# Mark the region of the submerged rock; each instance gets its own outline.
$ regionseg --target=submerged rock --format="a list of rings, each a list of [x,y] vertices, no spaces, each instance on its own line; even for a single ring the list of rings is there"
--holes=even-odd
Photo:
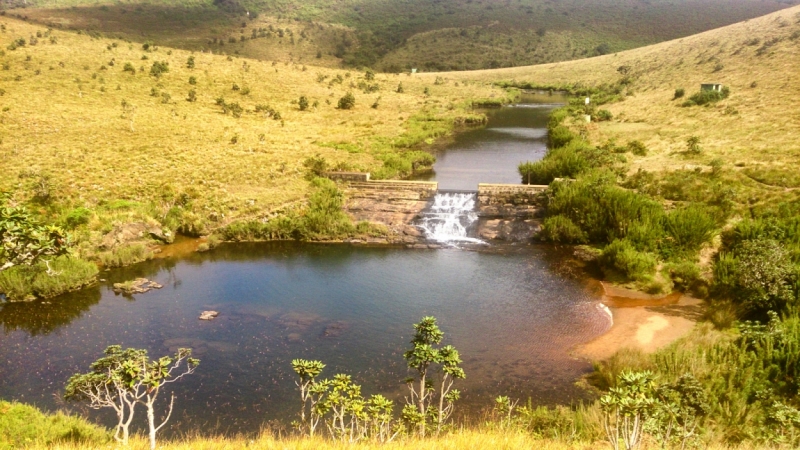
[[[113,291],[118,294],[134,294],[145,293],[153,289],[160,289],[164,286],[148,279],[144,278],[137,278],[133,280],[121,283],[113,283]]]

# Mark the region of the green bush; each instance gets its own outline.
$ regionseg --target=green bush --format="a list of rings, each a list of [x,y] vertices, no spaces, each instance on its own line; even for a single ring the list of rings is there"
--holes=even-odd
[[[645,156],[648,154],[648,150],[644,143],[638,140],[629,141],[626,147],[626,150],[637,156]]]
[[[169,71],[169,66],[167,62],[161,61],[155,61],[152,65],[150,71],[150,75],[158,78]]]
[[[687,207],[674,210],[667,215],[664,221],[664,227],[668,235],[671,239],[671,243],[677,250],[681,250],[689,252],[696,252],[705,243],[710,241],[714,234],[717,227],[715,221],[705,208],[693,205]]]
[[[47,298],[78,289],[94,281],[99,269],[95,264],[81,259],[64,255],[45,263],[41,262],[33,266],[17,266],[0,272],[0,292],[4,293],[10,300],[28,300],[34,297]]]
[[[555,127],[548,130],[548,146],[550,149],[554,149],[565,146],[577,137],[564,125],[559,125]]]
[[[599,122],[612,120],[613,116],[611,112],[605,109],[601,109],[596,112],[594,119]]]
[[[701,90],[688,98],[682,105],[683,107],[696,106],[701,106],[717,102],[728,97],[730,93],[730,89],[726,86],[721,89],[721,91],[711,90]]]
[[[622,275],[626,281],[635,281],[639,282],[650,281],[655,273],[657,262],[656,256],[650,253],[637,251],[631,243],[624,239],[619,239],[614,241],[604,249],[599,260],[601,267],[606,275],[613,279],[618,275]]]
[[[81,418],[58,412],[54,414],[44,414],[35,407],[15,402],[0,401],[0,447],[5,448],[22,448],[30,445],[41,446],[55,446],[61,444],[78,444],[90,447],[99,447],[107,444],[112,440],[108,431]]]
[[[90,220],[92,215],[92,211],[84,207],[79,207],[72,210],[64,219],[64,226],[69,229],[74,229],[82,225],[88,224],[89,220]]]
[[[340,98],[337,105],[338,109],[343,109],[347,110],[355,108],[355,98],[352,92],[347,92],[344,96]]]
[[[298,101],[298,106],[301,111],[304,111],[308,109],[309,105],[309,104],[308,100],[306,96],[301,96]]]
[[[678,99],[684,97],[685,93],[685,90],[682,88],[677,88],[674,93],[673,100]]]
[[[567,217],[560,215],[547,217],[542,223],[541,230],[538,237],[543,240],[556,243],[575,244],[581,244],[587,242],[587,237],[585,233]]]
[[[680,260],[682,261],[669,263],[666,268],[667,268],[674,285],[678,288],[684,291],[690,290],[700,279],[700,269],[697,264],[689,260]]]

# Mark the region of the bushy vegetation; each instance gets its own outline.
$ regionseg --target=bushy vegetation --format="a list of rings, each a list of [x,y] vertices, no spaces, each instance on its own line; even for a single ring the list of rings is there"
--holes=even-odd
[[[107,444],[110,440],[110,434],[104,429],[81,418],[62,413],[50,414],[45,414],[34,407],[16,402],[8,402],[0,400],[0,448],[22,448],[32,446],[51,447],[57,445],[77,444],[84,446],[99,446]]]
[[[701,106],[711,104],[727,98],[730,94],[730,88],[726,86],[719,90],[715,90],[707,89],[701,90],[689,97],[682,105],[683,107],[696,106]]]
[[[353,224],[351,220],[343,210],[344,194],[332,180],[316,177],[311,181],[315,188],[305,207],[289,210],[271,220],[260,221],[235,222],[217,232],[223,240],[236,241],[342,239],[347,237],[384,235],[387,231],[380,227],[366,223]]]

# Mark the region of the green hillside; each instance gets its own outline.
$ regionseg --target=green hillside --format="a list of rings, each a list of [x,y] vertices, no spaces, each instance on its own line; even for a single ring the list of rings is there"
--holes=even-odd
[[[16,0],[10,4],[12,14],[47,25],[94,31],[136,41],[152,40],[158,43],[193,50],[207,50],[269,60],[304,62],[313,61],[315,65],[365,67],[394,72],[415,68],[422,70],[458,70],[509,67],[577,59],[634,48],[692,34],[770,13],[793,4],[794,0],[689,0],[675,1],[603,0],[588,2],[577,0],[552,1],[534,0],[499,1],[487,0],[334,0],[161,0],[153,2],[107,2],[87,0]]]

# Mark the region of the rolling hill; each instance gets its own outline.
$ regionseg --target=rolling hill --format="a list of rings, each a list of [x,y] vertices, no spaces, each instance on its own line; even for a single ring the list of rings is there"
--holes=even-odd
[[[589,2],[578,0],[390,0],[297,1],[293,0],[162,0],[152,2],[106,2],[87,0],[19,0],[11,3],[10,14],[49,26],[86,30],[138,42],[150,40],[162,45],[194,50],[206,50],[267,60],[300,62],[313,65],[366,67],[394,73],[416,67],[421,70],[458,70],[508,67],[577,59],[639,47],[692,34],[766,14],[788,6],[792,0],[600,0]]]

